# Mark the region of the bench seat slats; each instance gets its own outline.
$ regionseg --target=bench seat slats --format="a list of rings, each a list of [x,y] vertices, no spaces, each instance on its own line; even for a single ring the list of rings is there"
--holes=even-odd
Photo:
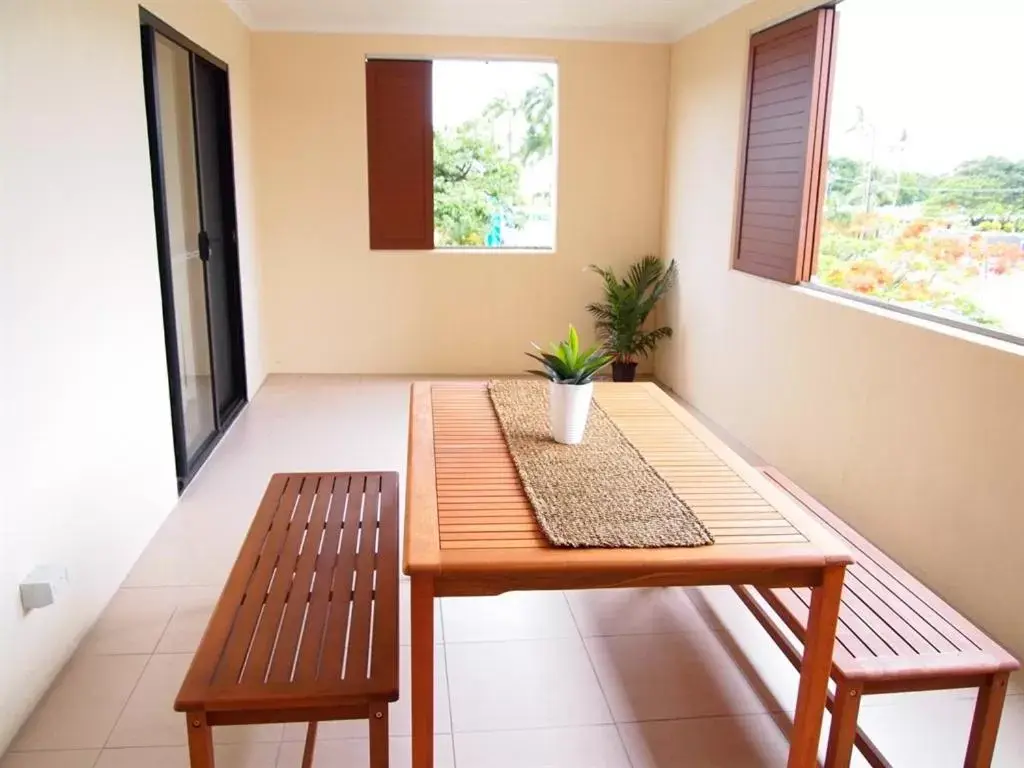
[[[373,636],[372,616],[374,583],[374,566],[376,542],[378,533],[378,514],[380,498],[379,483],[368,483],[361,507],[361,536],[359,541],[354,580],[351,593],[352,607],[349,636],[345,646],[345,654],[341,669],[341,677],[352,675],[366,678],[369,673],[370,649]]]
[[[397,473],[275,474],[263,499],[175,704],[179,711],[263,710],[278,707],[342,707],[374,700],[395,701],[398,695],[398,486]]]
[[[362,475],[354,475],[345,507],[343,528],[339,552],[335,569],[324,577],[332,586],[330,599],[326,606],[326,629],[318,649],[315,645],[310,647],[310,658],[306,659],[305,668],[311,679],[339,679],[342,674],[345,641],[348,634],[351,611],[352,584],[360,532],[359,522],[362,506],[362,492],[367,478]]]
[[[898,624],[909,624],[908,633],[921,638],[927,645],[913,644],[922,652],[951,650],[966,651],[982,649],[961,628],[964,619],[959,618],[957,623],[951,622],[943,612],[937,611],[933,600],[928,602],[905,585],[904,581],[912,578],[852,529],[785,479],[766,472],[771,479],[792,494],[801,494],[796,497],[820,518],[824,524],[858,550],[857,564],[848,571],[847,577],[850,588],[870,597],[866,600],[874,605],[877,599],[896,615],[894,620]],[[914,580],[915,588],[927,589]]]
[[[281,549],[275,561],[269,583],[264,585],[255,580],[251,581],[245,597],[245,603],[263,604],[259,620],[239,676],[242,682],[248,684],[265,682],[268,671],[268,664],[272,660],[286,606],[292,588],[296,562],[293,553],[298,554],[308,527],[318,484],[317,479],[304,479],[300,489]],[[230,675],[237,674],[233,668],[225,668],[224,673]]]
[[[785,617],[787,625],[791,631],[801,639],[808,620],[809,612],[808,599],[801,596],[801,589],[788,588],[764,592],[763,596],[766,600],[779,615]],[[845,622],[840,618],[837,628],[836,643],[834,653],[835,659],[851,660],[856,657],[872,654],[871,652]]]
[[[834,656],[834,669],[844,677],[870,679],[901,679],[921,673],[953,675],[986,671],[1013,670],[1019,667],[1017,661],[866,540],[778,472],[770,468],[762,470],[776,484],[799,501],[849,544],[856,553],[856,562],[847,568]],[[762,590],[762,596],[800,640],[804,639],[810,596],[809,588]]]
[[[315,501],[312,506],[306,538],[296,564],[293,585],[294,594],[311,594],[319,552],[319,546],[327,529],[327,517],[337,478],[324,477],[319,479]],[[296,658],[309,603],[294,599],[289,601],[283,613],[280,634],[268,678],[268,682],[279,683],[291,681],[296,670]],[[347,493],[347,486],[340,491]]]
[[[321,650],[323,645],[325,628],[332,595],[332,580],[342,546],[342,538],[347,509],[347,501],[352,482],[360,483],[362,475],[334,478],[332,496],[330,500],[327,520],[315,567],[316,575],[313,581],[304,628],[301,636],[297,662],[294,671],[295,679],[307,683],[315,682],[319,671]],[[350,526],[349,535],[353,534]]]
[[[253,584],[266,585],[273,578],[277,560],[284,545],[293,511],[303,483],[303,478],[287,478],[284,489],[278,499],[274,499],[269,488],[262,505],[274,506],[273,513],[265,533],[263,527],[250,529],[250,537],[263,540],[256,557],[256,562],[244,565],[249,571],[249,577],[245,584],[241,599],[236,598],[234,606],[224,606],[229,610],[237,608],[233,617],[221,617],[222,621],[227,620],[231,628],[212,682],[222,686],[234,685],[241,681],[241,673],[247,657],[253,635],[262,617],[264,603],[262,595],[254,594]]]

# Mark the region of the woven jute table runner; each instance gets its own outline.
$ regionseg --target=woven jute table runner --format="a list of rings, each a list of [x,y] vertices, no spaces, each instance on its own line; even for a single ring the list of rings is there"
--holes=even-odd
[[[540,381],[498,380],[489,383],[489,392],[513,461],[542,530],[552,545],[563,547],[602,547],[627,548],[694,547],[713,543],[713,538],[698,517],[632,445],[595,400],[592,406],[583,442],[573,446],[559,444],[552,439],[547,419],[549,383]]]

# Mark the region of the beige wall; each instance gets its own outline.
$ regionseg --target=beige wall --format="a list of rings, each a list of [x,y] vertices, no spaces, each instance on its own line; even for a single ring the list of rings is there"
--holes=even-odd
[[[4,499],[0,506],[0,753],[176,501],[175,481],[140,49],[138,3],[131,0],[6,0],[0,3],[0,359],[0,410],[3,439],[0,458]],[[249,382],[252,393],[263,379],[257,312],[258,278],[254,259],[249,128],[249,34],[219,0],[150,0],[146,6],[230,64]],[[70,569],[70,588],[55,605],[23,616],[16,585],[37,563],[58,563]]]
[[[680,289],[665,314],[678,331],[677,339],[658,354],[658,377],[756,452],[788,474],[1016,652],[1024,654],[1024,568],[1019,557],[1024,534],[1024,475],[1019,464],[1024,453],[1024,357],[1019,349],[991,344],[801,289],[784,286],[729,270],[748,36],[750,31],[807,7],[793,0],[760,0],[676,44],[672,53],[664,253],[681,261]]]
[[[588,263],[622,265],[659,247],[663,182],[663,155],[669,47],[566,42],[256,33],[253,38],[254,117],[268,368],[276,372],[429,373],[494,373],[522,371],[530,340],[542,342],[564,333],[570,320],[586,331],[592,326],[583,305],[600,295],[597,278],[581,272]],[[368,242],[364,61],[366,54],[533,57],[555,58],[559,65],[559,145],[557,253],[538,254],[370,252]]]

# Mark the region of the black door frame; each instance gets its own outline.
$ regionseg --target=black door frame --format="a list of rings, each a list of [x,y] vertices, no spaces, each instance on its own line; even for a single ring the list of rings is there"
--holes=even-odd
[[[216,372],[213,363],[213,350],[210,284],[204,268],[204,287],[208,341],[211,359],[211,382],[215,430],[189,458],[186,442],[171,264],[164,164],[158,106],[155,34],[160,34],[188,51],[191,86],[194,90],[195,79],[193,57],[198,56],[224,72],[227,104],[224,116],[224,182],[230,185],[231,193],[227,195],[233,227],[237,227],[237,218],[230,105],[230,84],[227,64],[177,31],[147,10],[139,6],[146,111],[147,116],[159,269],[164,320],[164,330],[178,492],[182,492],[201,467],[248,401],[244,346],[244,325],[242,321],[240,271],[236,232],[232,233],[226,250],[229,254],[228,272],[234,277],[229,281],[226,311],[234,316],[237,332],[231,340],[233,361],[241,396],[226,413],[221,413],[217,398]],[[197,114],[193,113],[193,133],[198,129]],[[193,94],[193,111],[196,102]],[[198,172],[198,149],[196,159]]]

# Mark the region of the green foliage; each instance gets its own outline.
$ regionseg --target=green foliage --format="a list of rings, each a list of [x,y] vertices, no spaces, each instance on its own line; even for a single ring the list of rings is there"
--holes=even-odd
[[[929,201],[930,209],[937,211],[955,211],[968,217],[975,226],[986,220],[1006,221],[1008,217],[1020,215],[1024,210],[1024,162],[1014,162],[1003,158],[990,156],[982,159],[968,161],[957,167],[953,173],[941,181]]]
[[[544,352],[537,344],[533,345],[539,354],[526,353],[542,364],[544,370],[532,370],[528,372],[558,383],[583,385],[591,382],[596,373],[614,359],[614,355],[604,354],[597,346],[580,350],[578,334],[574,326],[570,325],[568,339],[550,345],[550,352]]]
[[[506,121],[508,154],[510,158],[517,158],[526,165],[540,160],[553,152],[554,134],[554,80],[548,73],[542,73],[537,84],[528,89],[519,103],[512,102],[506,97],[494,98],[484,110],[484,118],[494,124],[502,120]],[[513,148],[513,124],[519,115],[525,120],[526,133],[519,147]]]
[[[500,220],[502,227],[520,228],[525,217],[513,212],[522,204],[520,184],[524,166],[542,159],[552,152],[554,124],[554,80],[544,73],[517,103],[505,97],[492,100],[478,118],[434,133],[434,221],[436,246],[488,246],[488,234],[495,230],[496,220]],[[516,120],[525,121],[525,133],[519,146],[514,146]]]
[[[987,157],[964,162],[950,173],[937,176],[906,171],[899,173],[880,165],[842,157],[829,158],[828,193],[817,268],[817,280],[828,285],[943,316],[998,327],[1005,321],[993,315],[993,305],[982,305],[982,282],[1024,268],[1024,252],[1015,238],[1000,238],[997,233],[1024,232],[1024,163],[997,157]],[[916,209],[880,211],[881,205],[898,207],[916,205]]]
[[[830,221],[823,231],[817,270],[817,279],[825,285],[918,309],[954,319],[965,320],[985,326],[999,326],[999,321],[970,297],[963,285],[978,272],[977,258],[984,258],[984,252],[976,254],[970,252],[970,242],[936,242],[914,234],[915,224],[898,234],[888,233],[883,237],[866,237],[859,239],[850,235],[849,230]]]
[[[457,128],[434,132],[434,202],[435,244],[439,246],[483,246],[495,214],[507,215],[510,208],[518,202],[521,167],[502,156],[500,148],[491,137],[491,131],[478,121],[468,121]]]
[[[524,163],[535,162],[551,154],[553,150],[554,110],[554,80],[549,74],[543,73],[539,83],[528,90],[524,96],[521,108],[527,122],[527,132],[519,153]]]
[[[625,278],[619,280],[611,268],[604,269],[591,264],[590,269],[603,278],[605,298],[603,303],[590,303],[586,309],[594,316],[596,329],[605,349],[614,355],[619,362],[631,363],[648,356],[662,339],[671,338],[672,330],[669,326],[647,331],[643,330],[646,320],[659,301],[673,286],[677,278],[677,269],[674,260],[666,266],[657,256],[649,255],[632,264]]]
[[[828,192],[841,198],[848,198],[853,190],[865,173],[864,163],[847,157],[829,157],[828,162]]]
[[[851,207],[868,210],[883,206],[898,205],[911,205],[928,200],[938,180],[936,176],[915,172],[900,172],[877,165],[842,156],[828,158],[828,202],[835,211]]]
[[[916,172],[904,172],[900,178],[900,185],[894,201],[894,205],[911,205],[924,202],[931,196],[939,180],[938,176]]]

